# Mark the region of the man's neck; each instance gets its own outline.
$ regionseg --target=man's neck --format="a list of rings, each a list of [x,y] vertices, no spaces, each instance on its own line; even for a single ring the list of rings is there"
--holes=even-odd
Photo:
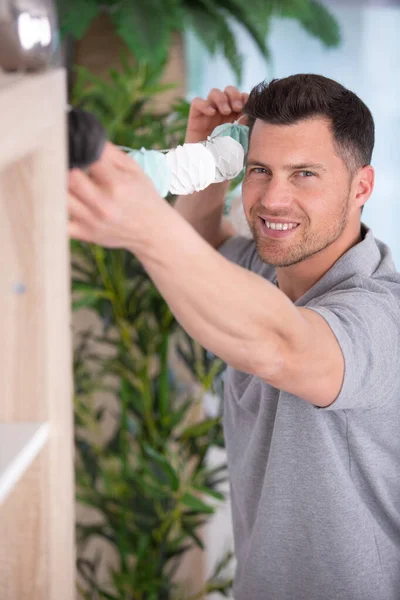
[[[276,270],[279,289],[285,293],[294,303],[310,289],[328,272],[341,256],[347,252],[352,247],[361,241],[361,228],[358,226],[351,230],[342,235],[333,243],[322,251],[299,263],[288,267],[278,267]]]

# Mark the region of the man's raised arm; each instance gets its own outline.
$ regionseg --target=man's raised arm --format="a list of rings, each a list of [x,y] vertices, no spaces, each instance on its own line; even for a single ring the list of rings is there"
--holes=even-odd
[[[229,182],[214,183],[206,189],[192,194],[178,197],[175,203],[175,208],[212,247],[217,248],[228,238],[236,234],[235,230],[229,220],[223,216],[223,210],[225,199],[229,186]],[[248,94],[242,93],[235,87],[230,86],[223,91],[214,88],[206,99],[196,98],[192,101],[186,134],[185,143],[197,143],[205,140],[219,124],[234,122],[241,116]]]

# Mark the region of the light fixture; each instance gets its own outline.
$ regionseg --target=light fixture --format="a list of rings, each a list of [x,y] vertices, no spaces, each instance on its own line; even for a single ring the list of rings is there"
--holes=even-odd
[[[52,0],[0,0],[0,67],[7,71],[23,71],[42,70],[51,64],[58,46],[59,38],[55,10]]]

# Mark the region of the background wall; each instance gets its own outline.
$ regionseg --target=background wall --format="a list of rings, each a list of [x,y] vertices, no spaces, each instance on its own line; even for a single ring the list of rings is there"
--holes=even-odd
[[[343,41],[340,49],[328,50],[304,32],[297,23],[289,20],[273,22],[270,40],[272,59],[270,63],[266,63],[251,40],[240,27],[236,28],[238,42],[245,57],[242,90],[247,91],[262,80],[303,72],[318,73],[335,79],[358,94],[372,111],[376,126],[376,144],[372,163],[376,170],[376,181],[375,190],[363,213],[363,221],[373,229],[375,236],[387,243],[392,249],[397,268],[400,268],[400,237],[398,231],[400,224],[400,104],[398,96],[400,89],[400,46],[398,39],[400,28],[400,2],[351,0],[345,3],[332,1],[326,2],[340,23]],[[222,57],[211,58],[194,37],[187,35],[187,66],[189,99],[198,96],[206,96],[213,87],[223,88],[231,84],[235,85],[235,79],[226,62]],[[232,545],[229,503],[221,508],[206,530],[206,536],[209,549],[207,560],[209,569],[226,548]],[[216,463],[224,458],[222,453],[214,453],[210,460]]]

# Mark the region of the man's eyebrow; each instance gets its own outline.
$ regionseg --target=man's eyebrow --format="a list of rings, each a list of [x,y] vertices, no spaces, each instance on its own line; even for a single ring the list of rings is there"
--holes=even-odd
[[[284,169],[287,170],[305,170],[312,169],[326,171],[328,170],[322,164],[318,163],[305,162],[301,164],[284,165]]]
[[[246,161],[246,166],[258,166],[266,169],[267,170],[271,170],[269,166],[264,163],[260,161],[257,161],[253,159],[251,159]]]
[[[300,164],[292,164],[286,165],[282,168],[287,171],[298,170],[307,170],[311,169],[320,170],[326,172],[327,170],[321,163],[304,162]],[[261,161],[253,160],[255,159],[251,159],[246,162],[246,166],[256,166],[264,168],[269,171],[272,171],[271,167]]]

